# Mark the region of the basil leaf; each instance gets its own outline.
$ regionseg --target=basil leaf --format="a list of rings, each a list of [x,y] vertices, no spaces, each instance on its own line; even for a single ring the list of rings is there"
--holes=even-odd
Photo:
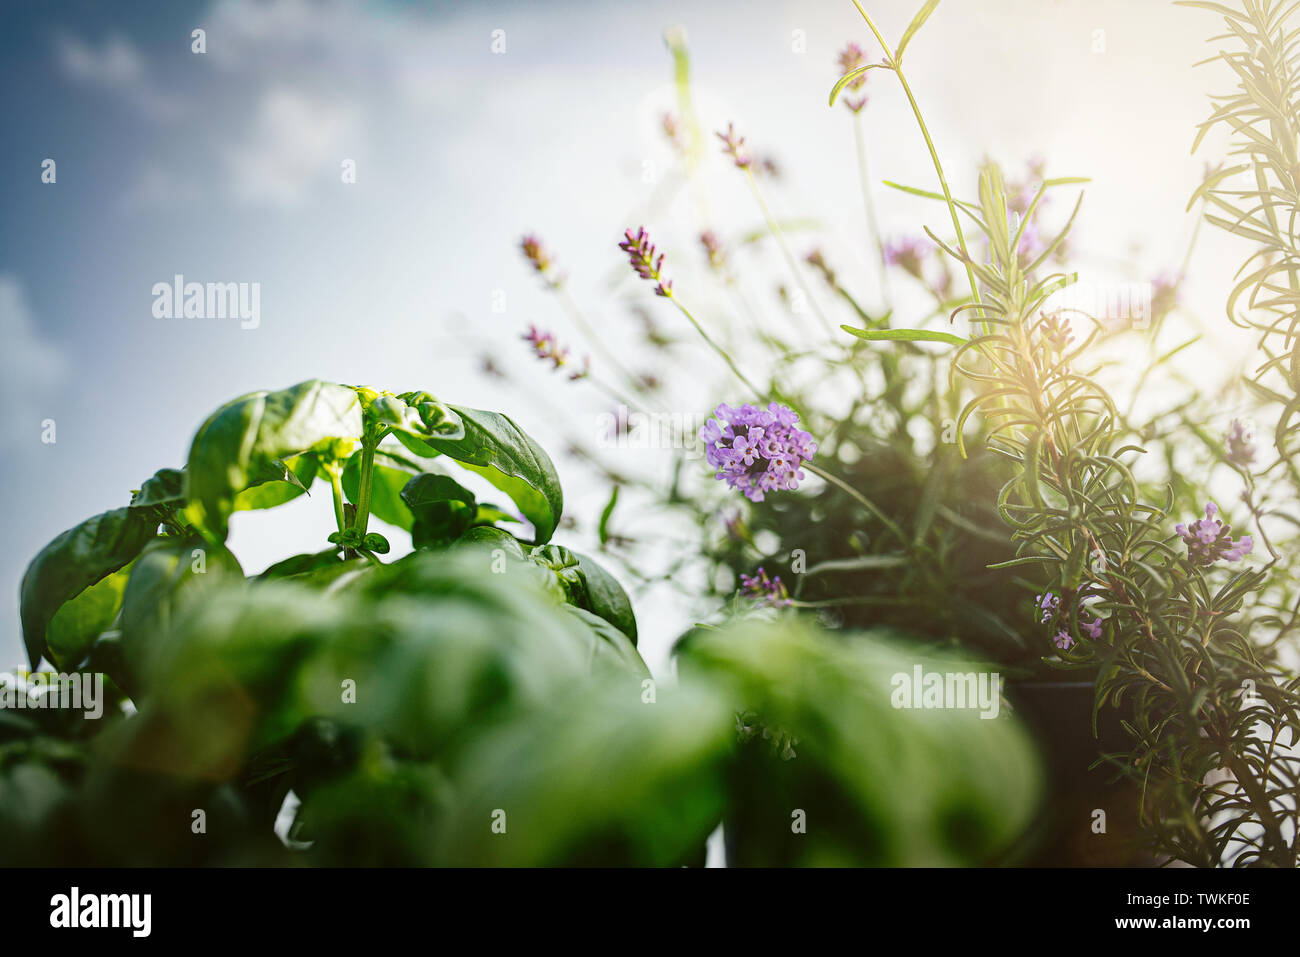
[[[273,508],[286,503],[308,492],[319,471],[319,458],[313,454],[305,454],[284,460],[274,460],[265,480],[241,491],[235,497],[232,511],[257,510]]]
[[[201,426],[192,445],[187,468],[186,489],[191,521],[214,538],[223,542],[228,532],[228,518],[235,506],[236,495],[276,468],[275,461],[328,445],[334,440],[358,441],[362,433],[362,414],[356,391],[343,386],[312,380],[281,391],[252,393],[223,406]]]
[[[132,495],[130,506],[137,508],[162,505],[176,505],[184,501],[184,470],[165,468],[159,470],[142,485],[140,489]]]
[[[128,506],[101,513],[60,534],[39,553],[26,570],[20,587],[20,614],[25,645],[32,668],[36,668],[43,656],[49,658],[48,631],[51,620],[62,606],[88,588],[130,563],[156,534],[161,518],[157,507],[132,508]],[[77,663],[51,660],[56,666]]]
[[[445,544],[457,539],[470,527],[477,515],[477,504],[474,494],[449,477],[430,473],[424,473],[411,478],[401,490],[400,496],[408,512],[414,519],[411,529],[413,543],[416,548],[437,544]]]
[[[223,582],[243,579],[243,571],[233,554],[221,544],[214,545],[197,533],[184,537],[159,537],[150,542],[133,564],[122,601],[121,629],[123,658],[131,675],[137,680],[145,676],[159,640],[166,637],[171,621],[185,602],[192,601],[196,595]]]
[[[60,666],[76,667],[86,656],[101,634],[110,628],[117,617],[131,567],[129,564],[89,587],[60,607],[51,620],[47,629],[48,656]]]
[[[637,625],[631,601],[617,579],[592,558],[573,552],[577,559],[584,578],[586,590],[586,602],[583,606],[616,627],[628,637],[634,647],[637,642]]]
[[[507,495],[534,526],[536,543],[545,543],[551,538],[562,514],[563,500],[559,479],[552,462],[543,449],[508,417],[494,412],[451,406],[462,422],[465,436],[455,441],[432,440],[428,443],[436,450],[456,460],[469,470],[480,475]]]

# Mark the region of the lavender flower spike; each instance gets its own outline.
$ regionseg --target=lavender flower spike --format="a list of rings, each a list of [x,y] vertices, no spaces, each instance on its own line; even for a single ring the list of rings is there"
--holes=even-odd
[[[726,132],[719,132],[715,134],[724,143],[723,152],[731,157],[738,168],[747,169],[752,165],[753,159],[747,148],[744,146],[745,138],[737,133],[734,128],[734,124],[729,123]]]
[[[1239,561],[1253,551],[1253,539],[1248,534],[1234,541],[1229,534],[1231,528],[1215,518],[1219,510],[1215,502],[1207,502],[1205,509],[1206,518],[1197,520],[1189,526],[1179,523],[1174,529],[1187,545],[1189,562],[1197,566],[1208,566],[1221,559],[1231,562]]]
[[[664,280],[661,273],[664,254],[657,252],[656,248],[650,241],[648,232],[642,225],[634,235],[630,228],[625,231],[625,239],[618,246],[628,254],[630,265],[642,279],[650,280],[656,282],[655,293],[661,297],[672,298],[672,280]]]
[[[706,445],[706,459],[717,471],[716,478],[741,491],[752,502],[762,502],[769,491],[797,489],[799,481],[805,477],[800,467],[816,453],[818,447],[810,433],[797,429],[798,415],[790,409],[773,402],[765,410],[748,404],[735,409],[722,403],[716,408],[714,419],[710,419],[699,432],[700,438]]]
[[[566,363],[568,356],[568,350],[560,347],[556,338],[552,332],[539,330],[535,325],[530,325],[527,332],[521,337],[531,345],[537,358],[546,361],[553,362],[553,367],[557,369]]]
[[[794,603],[779,576],[769,577],[761,565],[755,576],[741,575],[741,592],[743,596],[754,599],[759,604],[774,607],[786,607]]]
[[[838,59],[841,75],[846,75],[863,66],[866,60],[865,54],[861,47],[855,43],[849,43],[842,52],[838,55]],[[857,97],[846,97],[845,102],[850,111],[858,113],[865,107],[867,100],[865,94]],[[847,89],[855,91],[860,89],[865,83],[868,76],[865,72],[847,83]]]

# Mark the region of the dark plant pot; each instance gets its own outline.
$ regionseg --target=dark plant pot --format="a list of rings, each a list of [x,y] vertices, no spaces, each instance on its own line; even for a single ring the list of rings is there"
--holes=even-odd
[[[1010,682],[1006,692],[1018,716],[1035,737],[1043,761],[1046,789],[1042,808],[1025,839],[1025,853],[1009,863],[1032,867],[1132,867],[1153,865],[1152,857],[1137,843],[1139,795],[1135,782],[1121,776],[1115,765],[1104,763],[1089,771],[1101,755],[1123,752],[1129,749],[1129,739],[1120,722],[1126,717],[1123,709],[1105,708],[1097,715],[1097,736],[1093,736],[1091,718],[1096,686],[1091,682]]]

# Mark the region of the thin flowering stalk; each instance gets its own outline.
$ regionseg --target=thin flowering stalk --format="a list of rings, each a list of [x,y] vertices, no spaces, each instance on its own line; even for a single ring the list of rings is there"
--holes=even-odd
[[[885,54],[886,62],[898,78],[915,117],[935,168],[950,214],[970,286],[973,301],[978,304],[981,300],[978,285],[956,207],[942,165],[922,114],[894,52],[863,7],[859,0],[852,0],[854,5],[876,38]]]
[[[908,538],[900,527],[882,510],[874,503],[859,491],[841,479],[816,465],[806,462],[803,467],[824,480],[834,485],[849,495],[882,523],[905,546],[911,545]]]
[[[769,231],[774,237],[794,280],[800,288],[828,335],[834,337],[834,329],[807,285],[781,230],[765,201],[756,181],[750,165],[742,167],[764,218]]]
[[[638,380],[636,376],[620,362],[589,322],[569,292],[565,276],[556,273],[553,260],[543,243],[532,233],[521,238],[520,247],[526,258],[546,284],[548,288],[558,296],[562,307],[603,361],[635,389]]]
[[[853,119],[859,174],[867,222],[877,253],[877,266],[883,294],[886,303],[892,301],[889,273],[885,259],[884,243],[876,215],[872,188],[870,183],[869,162],[862,119],[860,111],[854,111]]]
[[[658,252],[644,227],[639,227],[635,234],[629,227],[625,232],[625,239],[618,246],[628,254],[630,264],[640,278],[657,283],[654,290],[656,295],[670,300],[688,320],[702,338],[723,360],[735,376],[759,398],[766,398],[766,393],[753,384],[738,367],[729,353],[713,339],[694,316],[680,301],[673,292],[671,280],[664,277],[662,270],[664,254]]]

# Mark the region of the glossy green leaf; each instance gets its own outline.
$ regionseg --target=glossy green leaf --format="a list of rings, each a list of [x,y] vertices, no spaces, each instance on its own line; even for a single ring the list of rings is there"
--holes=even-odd
[[[63,604],[132,561],[156,534],[160,521],[159,509],[151,506],[138,508],[124,507],[104,512],[60,534],[39,553],[26,570],[20,587],[20,614],[25,645],[33,669],[48,655],[47,632],[51,620]]]
[[[637,640],[637,623],[631,602],[618,580],[601,565],[589,556],[573,553],[577,559],[584,578],[586,601],[583,607],[609,622],[625,634],[635,647]]]
[[[82,661],[101,634],[112,626],[122,605],[122,599],[132,565],[128,565],[105,577],[62,605],[54,615],[47,629],[48,656],[60,666],[75,667]]]
[[[137,680],[144,676],[161,640],[165,639],[173,617],[182,610],[184,602],[191,602],[211,588],[243,579],[243,571],[233,554],[223,545],[211,543],[196,533],[186,537],[172,536],[156,538],[148,544],[133,564],[122,601],[121,629],[123,655],[129,670]]]
[[[262,480],[277,468],[275,462],[318,448],[333,447],[338,440],[346,444],[359,440],[362,433],[361,407],[354,389],[313,379],[281,391],[252,393],[223,406],[201,426],[192,445],[186,472],[188,512],[193,523],[217,540],[224,541],[237,494]]]
[[[558,475],[547,453],[508,417],[494,412],[451,406],[463,423],[464,437],[455,441],[431,440],[429,444],[436,450],[456,460],[507,494],[534,527],[537,543],[544,543],[550,539],[559,521],[563,506],[563,498]]]
[[[477,514],[477,503],[473,494],[448,476],[430,473],[424,473],[410,478],[400,491],[400,499],[413,519],[412,528],[412,541],[416,548],[447,543],[458,538],[470,527]]]
[[[319,458],[314,454],[305,454],[283,461],[277,460],[271,463],[271,470],[267,471],[268,478],[241,491],[235,497],[232,511],[261,510],[276,507],[308,493],[319,472]]]
[[[165,468],[159,470],[142,484],[141,488],[132,495],[130,505],[137,508],[155,506],[177,506],[184,502],[184,470]]]

